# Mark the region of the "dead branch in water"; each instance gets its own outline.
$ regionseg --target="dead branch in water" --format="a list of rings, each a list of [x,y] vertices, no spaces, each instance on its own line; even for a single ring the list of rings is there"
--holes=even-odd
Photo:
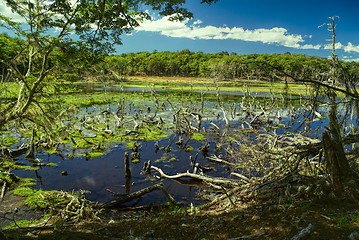
[[[102,207],[107,208],[115,208],[120,206],[123,204],[133,200],[141,197],[146,194],[156,190],[161,190],[168,198],[172,203],[177,204],[177,203],[174,199],[164,188],[162,183],[161,183],[145,188],[133,193],[125,195],[122,197],[103,205],[102,206]]]
[[[205,176],[187,172],[188,173],[182,173],[174,175],[168,175],[164,173],[161,169],[154,166],[151,166],[151,169],[153,169],[157,171],[163,178],[173,179],[190,178],[213,184],[225,185],[230,187],[234,187],[240,185],[240,182],[236,181],[236,180],[220,178],[213,178]]]

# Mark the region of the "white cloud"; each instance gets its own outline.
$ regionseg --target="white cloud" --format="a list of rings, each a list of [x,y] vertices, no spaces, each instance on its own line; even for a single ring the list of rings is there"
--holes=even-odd
[[[282,46],[300,49],[320,49],[322,45],[313,45],[307,44],[303,45],[304,41],[303,37],[301,35],[289,34],[285,28],[277,27],[266,29],[263,28],[251,30],[240,27],[236,27],[230,28],[226,26],[221,27],[209,26],[202,27],[199,25],[203,22],[199,19],[189,26],[189,19],[182,22],[176,22],[168,21],[168,17],[163,17],[161,19],[143,22],[141,26],[136,29],[139,31],[145,31],[158,32],[165,36],[177,38],[202,39],[231,39],[254,42],[260,42],[270,44],[277,44]]]
[[[352,52],[359,53],[359,45],[354,45],[350,42],[348,42],[348,44],[346,46],[339,42],[335,43],[335,49],[338,50],[340,49],[345,51],[346,52]],[[332,49],[332,44],[328,44],[324,46],[324,49]]]
[[[7,6],[4,0],[0,0],[0,14],[1,14],[12,19],[13,21],[18,22],[25,22],[24,18],[17,14],[12,12],[11,8]]]
[[[335,45],[335,49],[343,49],[343,47],[344,47],[342,43],[338,42],[336,42]],[[324,49],[331,50],[332,48],[332,43],[324,45]]]
[[[345,52],[354,52],[359,53],[359,45],[355,46],[350,42],[347,44],[348,45],[343,48]]]
[[[359,62],[359,58],[344,57],[343,58],[342,60],[346,62],[350,62],[354,61],[355,62]]]

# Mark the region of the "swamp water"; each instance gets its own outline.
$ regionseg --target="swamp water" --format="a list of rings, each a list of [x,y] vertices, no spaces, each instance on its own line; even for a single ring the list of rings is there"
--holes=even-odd
[[[208,160],[207,156],[214,154],[236,164],[236,159],[231,158],[226,149],[236,135],[236,131],[249,123],[242,120],[247,116],[245,109],[257,104],[253,96],[244,101],[243,92],[222,93],[183,91],[173,92],[159,91],[153,88],[118,88],[114,87],[104,89],[99,85],[86,86],[86,91],[92,92],[89,97],[97,91],[101,92],[106,91],[115,103],[83,107],[79,107],[63,119],[60,129],[74,133],[78,132],[89,142],[93,142],[92,138],[102,135],[101,144],[107,147],[102,156],[92,158],[88,155],[96,145],[81,148],[75,147],[73,142],[68,142],[57,147],[57,153],[51,153],[40,151],[35,153],[35,158],[40,159],[42,164],[53,163],[57,166],[40,166],[36,171],[22,170],[13,171],[17,176],[37,179],[34,188],[40,188],[44,190],[85,190],[89,192],[86,196],[90,200],[105,203],[115,199],[113,192],[125,195],[125,186],[126,182],[124,166],[124,157],[126,151],[131,155],[133,143],[139,144],[140,157],[131,163],[131,177],[130,192],[134,192],[155,184],[156,179],[153,175],[160,175],[152,169],[152,177],[142,173],[143,163],[151,159],[152,165],[160,168],[169,175],[193,171],[190,158],[195,159],[199,165],[211,170],[205,174],[214,177],[226,177],[231,178],[228,166],[216,164]],[[303,120],[306,112],[292,106],[291,99],[284,99],[286,108],[279,104],[273,104],[274,101],[281,102],[279,98],[274,100],[268,95],[261,93],[261,102],[272,101],[271,105],[266,112],[271,120],[271,126],[277,126],[270,130],[263,128],[263,131],[276,131],[278,135],[293,131],[300,131],[307,127],[316,128],[327,124],[326,119],[318,119],[307,123]],[[188,204],[193,203],[198,204],[203,203],[201,196],[201,189],[196,183],[190,182],[184,184],[168,179],[163,179],[164,186],[176,201]],[[145,195],[138,204],[159,203],[169,201],[160,190]],[[180,112],[200,114],[202,118],[200,122],[192,116],[188,116],[189,123],[179,126],[174,116]],[[201,134],[185,134],[185,128],[197,128]],[[136,135],[136,125],[149,130]],[[18,161],[27,165],[32,166],[24,157],[20,157]],[[208,151],[204,152],[199,149],[209,143]],[[99,129],[112,131],[112,136]],[[226,121],[226,117],[230,126],[226,128]],[[114,112],[118,117],[113,117]],[[182,144],[177,143],[181,140]]]

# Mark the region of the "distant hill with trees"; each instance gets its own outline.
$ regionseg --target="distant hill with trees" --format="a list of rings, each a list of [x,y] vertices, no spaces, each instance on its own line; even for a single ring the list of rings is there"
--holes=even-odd
[[[299,77],[317,75],[319,81],[321,74],[328,71],[330,67],[330,60],[325,58],[288,53],[282,54],[259,54],[239,55],[235,53],[221,52],[215,53],[192,52],[187,49],[175,52],[161,51],[130,53],[125,53],[117,55],[105,56],[90,54],[79,49],[73,48],[64,50],[58,49],[51,54],[49,64],[60,65],[63,67],[54,69],[53,76],[56,79],[61,79],[73,81],[77,81],[89,77],[118,79],[128,76],[142,75],[143,76],[169,76],[196,77],[211,78],[223,80],[240,79],[238,78],[251,80],[256,79],[273,81],[286,78],[281,72],[282,71],[294,76]],[[3,33],[0,36],[0,59],[6,61],[16,56],[24,45],[24,41],[20,39],[11,37]],[[350,73],[359,75],[359,62],[340,62]],[[5,65],[1,64],[1,73],[2,77],[8,76],[8,72]],[[23,59],[24,67],[21,67],[21,60],[19,63],[18,69],[25,71],[27,59]]]

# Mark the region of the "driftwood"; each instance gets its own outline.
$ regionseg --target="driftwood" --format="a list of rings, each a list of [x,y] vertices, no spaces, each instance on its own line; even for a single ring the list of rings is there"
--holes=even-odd
[[[118,207],[123,204],[133,200],[141,197],[146,194],[156,190],[161,190],[169,199],[172,203],[177,204],[177,203],[171,195],[163,188],[163,184],[161,183],[145,188],[133,193],[125,195],[122,197],[103,205],[102,206],[102,207],[107,208],[114,208]]]

